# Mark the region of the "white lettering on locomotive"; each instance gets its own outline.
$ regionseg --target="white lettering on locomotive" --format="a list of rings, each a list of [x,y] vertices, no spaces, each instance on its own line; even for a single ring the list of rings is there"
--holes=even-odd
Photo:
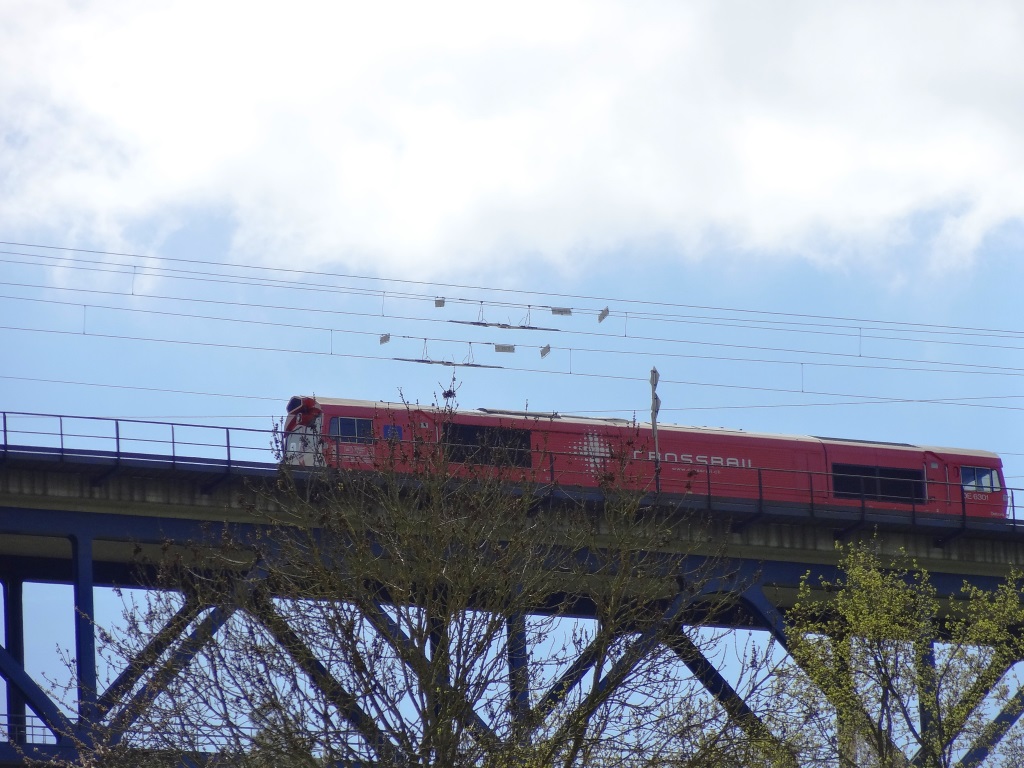
[[[657,458],[663,463],[696,464],[710,466],[741,468],[753,468],[753,463],[751,459],[730,457],[725,457],[702,454],[678,454],[669,452],[656,454],[652,451],[647,451],[647,460],[653,461]],[[644,451],[634,450],[632,456],[634,460],[642,458]]]

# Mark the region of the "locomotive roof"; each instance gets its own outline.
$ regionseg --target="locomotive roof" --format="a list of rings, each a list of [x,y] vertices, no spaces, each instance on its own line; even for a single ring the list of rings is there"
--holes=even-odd
[[[663,431],[713,433],[757,438],[778,439],[824,444],[853,445],[868,448],[902,449],[940,454],[953,454],[998,460],[998,454],[984,450],[918,445],[902,443],[831,437],[751,432],[737,429],[702,426],[689,426],[658,422],[658,429]],[[537,412],[481,408],[473,410],[457,409],[454,413],[467,416],[501,416],[516,418],[556,421],[562,423],[592,425],[627,426],[635,423],[631,419],[591,417],[553,412]],[[336,406],[347,406],[385,410],[412,409],[441,412],[445,409],[434,405],[316,397],[316,401],[321,405]],[[635,422],[638,428],[652,428],[650,422]]]

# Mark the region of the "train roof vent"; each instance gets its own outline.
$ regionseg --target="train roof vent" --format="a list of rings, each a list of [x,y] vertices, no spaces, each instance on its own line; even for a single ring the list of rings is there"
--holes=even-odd
[[[733,433],[739,433],[746,432],[746,430],[730,427],[699,425],[701,426],[693,426],[687,428],[709,431],[715,431]],[[662,425],[663,428],[668,427],[670,428],[678,425],[665,424],[667,425]]]
[[[918,446],[907,443],[880,441],[863,439],[849,438],[843,438],[819,436],[814,436],[816,439],[836,442],[857,443],[873,445],[915,448]]]
[[[568,419],[572,419],[580,421],[597,422],[624,425],[628,425],[633,423],[631,420],[622,418],[612,417],[598,417],[580,416],[569,414],[564,415],[557,412],[546,413],[515,410],[496,409],[486,408],[478,408],[478,412],[484,413],[490,415],[502,415],[529,418],[546,418],[555,420]]]
[[[486,408],[479,408],[477,411],[491,415],[501,415],[536,418],[541,418],[560,419],[561,415],[556,412],[547,413],[533,412],[517,410],[494,409]]]

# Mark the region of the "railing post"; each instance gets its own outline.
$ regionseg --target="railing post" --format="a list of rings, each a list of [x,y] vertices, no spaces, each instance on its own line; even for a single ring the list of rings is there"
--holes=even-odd
[[[759,466],[757,470],[758,490],[758,513],[762,515],[764,511],[763,506],[763,489],[762,470]]]
[[[231,466],[231,451],[230,432],[230,428],[226,427],[225,428],[226,443],[227,455],[227,464],[230,469]]]
[[[7,414],[6,411],[2,413],[3,431],[4,453],[5,459],[9,450],[8,445]]]
[[[64,446],[63,423],[63,416],[58,416],[59,428],[60,455],[63,459],[64,453]]]
[[[176,453],[175,430],[175,424],[170,424],[171,432],[172,458],[172,469],[176,464]]]
[[[815,511],[813,479],[814,474],[812,470],[808,470],[809,495],[810,509],[810,513],[813,518]]]
[[[711,476],[710,465],[705,468],[706,474],[707,500],[707,510],[710,511],[712,507],[711,502]]]
[[[121,456],[120,443],[120,439],[119,420],[115,419],[115,453],[119,462]]]

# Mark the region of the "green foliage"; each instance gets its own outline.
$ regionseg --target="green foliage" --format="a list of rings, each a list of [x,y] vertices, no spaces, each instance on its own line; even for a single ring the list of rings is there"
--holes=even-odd
[[[988,717],[978,706],[991,690],[1005,702],[1008,692],[995,685],[1012,663],[1024,656],[1024,614],[1016,574],[1011,574],[995,591],[985,591],[965,583],[955,595],[940,595],[928,572],[904,555],[883,559],[875,541],[843,548],[839,576],[834,582],[803,580],[795,606],[788,614],[791,655],[801,670],[790,670],[789,691],[800,704],[805,727],[825,746],[840,766],[906,766],[909,756],[926,768],[952,766],[963,749],[982,733]],[[828,709],[835,717],[821,716]]]

